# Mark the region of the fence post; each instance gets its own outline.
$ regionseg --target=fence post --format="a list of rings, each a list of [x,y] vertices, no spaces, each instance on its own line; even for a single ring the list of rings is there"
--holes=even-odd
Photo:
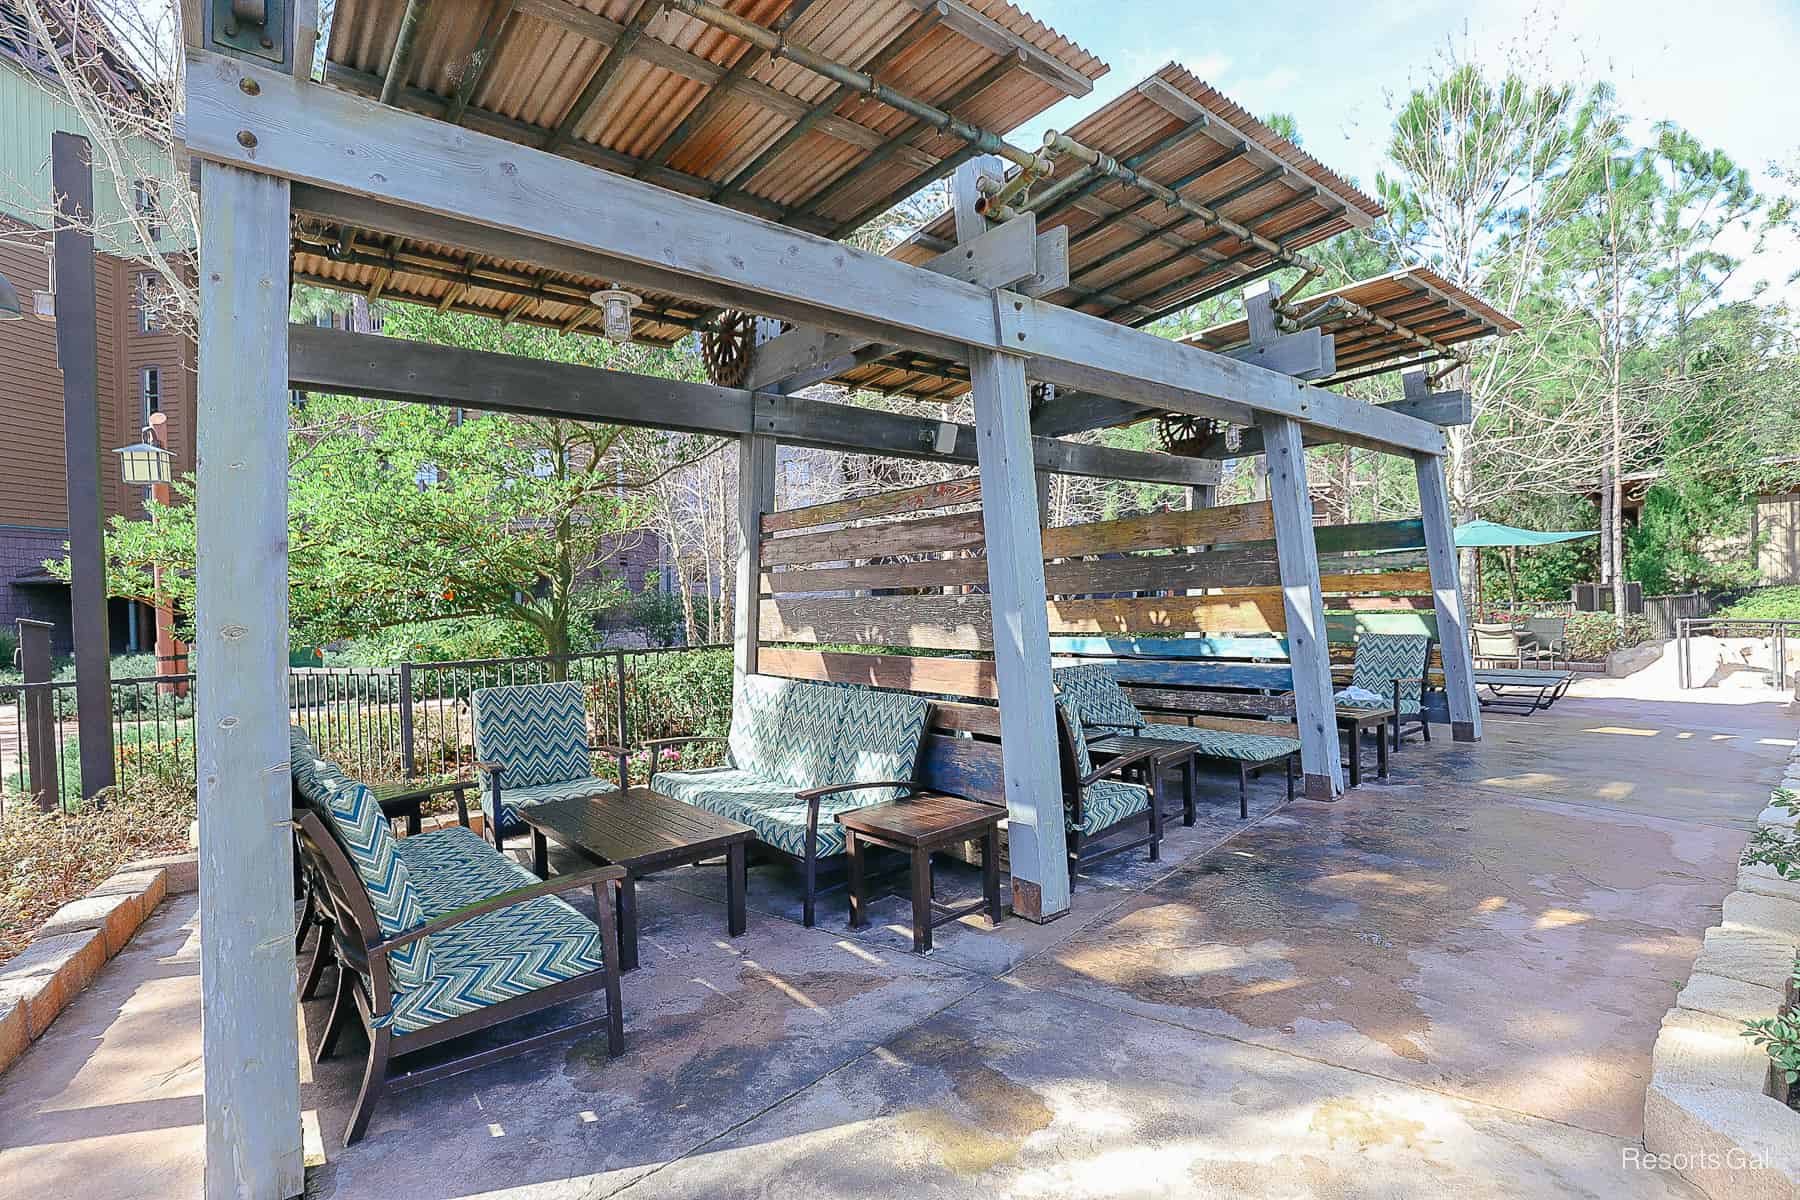
[[[627,689],[625,677],[625,658],[623,650],[615,650],[616,721],[617,745],[620,751],[618,763],[620,776],[619,785],[622,790],[628,788],[627,768],[629,749],[629,731],[626,706],[627,698]]]
[[[24,686],[21,691],[22,714],[26,735],[28,789],[36,792],[38,808],[48,811],[57,809],[60,803],[55,731],[55,695],[49,684],[52,673],[50,634],[53,627],[50,623],[21,618],[16,621],[19,642],[18,655]]]
[[[399,666],[398,682],[400,715],[399,722],[400,749],[405,779],[415,778],[416,770],[414,761],[415,743],[412,676],[412,663],[403,661]]]

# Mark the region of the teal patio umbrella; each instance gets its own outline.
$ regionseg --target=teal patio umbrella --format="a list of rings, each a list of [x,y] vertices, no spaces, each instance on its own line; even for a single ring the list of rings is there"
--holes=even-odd
[[[1508,548],[1540,546],[1597,536],[1599,531],[1534,531],[1483,520],[1475,520],[1457,526],[1454,531],[1454,544],[1459,548]],[[1480,556],[1477,552],[1475,563],[1476,575],[1475,603],[1479,609],[1481,593],[1481,571]],[[1513,586],[1513,601],[1516,606],[1516,581]],[[1508,554],[1509,574],[1512,557]]]

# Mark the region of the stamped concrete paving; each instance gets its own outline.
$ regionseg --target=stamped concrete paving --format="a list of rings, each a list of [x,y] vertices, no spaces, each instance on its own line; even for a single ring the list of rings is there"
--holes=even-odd
[[[1390,779],[1334,804],[1280,805],[1279,782],[1261,783],[1249,827],[1237,822],[1231,782],[1212,780],[1200,823],[1173,830],[1161,865],[1136,855],[1100,866],[1078,887],[1074,914],[1049,926],[961,924],[942,929],[930,959],[906,954],[905,904],[885,898],[869,931],[847,931],[840,892],[824,901],[820,929],[800,929],[792,878],[767,867],[753,872],[750,935],[727,940],[716,870],[676,871],[643,886],[644,969],[625,978],[628,1053],[610,1062],[593,1042],[531,1056],[387,1100],[358,1147],[337,1142],[360,1071],[356,1035],[303,1086],[303,1104],[319,1113],[332,1161],[308,1181],[314,1197],[1149,1196],[1690,1196],[1676,1179],[1627,1169],[1656,1024],[1716,915],[1739,844],[1785,759],[1794,719],[1774,705],[1711,706],[1571,698],[1533,719],[1495,717],[1480,747],[1409,744]],[[118,991],[50,1034],[0,1081],[0,1175],[44,1194],[184,1195],[165,1160],[181,1160],[197,1182],[194,1079],[143,1060],[181,1064],[197,1053],[196,1023],[156,990],[157,939],[139,939],[95,986]],[[135,1130],[166,1133],[154,1176],[131,1158],[76,1140],[122,1112]],[[135,1073],[131,1109],[115,1108],[115,1068]],[[949,871],[940,893],[967,894],[974,873]],[[323,1006],[305,1012],[315,1039]]]

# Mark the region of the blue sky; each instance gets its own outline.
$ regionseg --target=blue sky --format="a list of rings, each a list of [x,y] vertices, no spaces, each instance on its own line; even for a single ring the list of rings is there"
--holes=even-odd
[[[1162,0],[1021,0],[1025,8],[1113,66],[1090,97],[1063,103],[1020,131],[1020,144],[1033,144],[1045,127],[1065,127],[1173,58],[1256,114],[1284,111],[1295,116],[1307,151],[1367,186],[1379,168],[1391,110],[1448,47],[1500,67],[1510,54],[1525,54],[1555,77],[1585,85],[1604,77],[1613,80],[1623,109],[1644,123],[1672,118],[1756,173],[1761,184],[1770,161],[1800,164],[1800,0],[1727,0],[1706,6],[1662,0],[1581,0],[1555,5],[1503,0],[1453,4],[1444,0],[1401,0],[1357,6],[1309,3],[1169,4]],[[1774,245],[1742,272],[1740,295],[1757,278],[1778,281],[1800,267],[1800,247],[1789,241]],[[1800,304],[1800,288],[1789,288],[1786,297]],[[1745,238],[1732,250],[1748,255]]]

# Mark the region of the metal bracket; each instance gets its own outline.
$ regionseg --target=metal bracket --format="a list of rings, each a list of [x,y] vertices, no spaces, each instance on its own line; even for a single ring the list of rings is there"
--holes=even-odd
[[[205,43],[210,48],[229,53],[257,58],[281,66],[287,66],[291,56],[289,11],[291,0],[210,0],[205,9]]]

